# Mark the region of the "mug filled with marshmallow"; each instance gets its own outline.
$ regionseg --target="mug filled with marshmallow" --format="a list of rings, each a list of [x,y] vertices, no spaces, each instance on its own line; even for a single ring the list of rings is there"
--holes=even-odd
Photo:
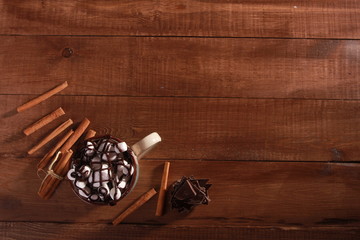
[[[71,163],[70,169],[67,174],[67,178],[71,181],[72,188],[78,197],[88,203],[104,205],[114,205],[132,191],[136,185],[139,175],[139,160],[159,143],[162,140],[158,133],[154,132],[145,137],[141,140],[130,147],[123,141],[117,138],[108,135],[100,137],[93,137],[84,141],[83,146],[75,153]]]

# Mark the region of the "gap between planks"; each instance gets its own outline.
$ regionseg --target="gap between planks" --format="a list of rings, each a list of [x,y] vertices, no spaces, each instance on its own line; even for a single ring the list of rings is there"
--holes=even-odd
[[[279,98],[273,97],[275,98],[259,97],[227,97],[221,96],[223,97],[211,96],[168,96],[146,95],[115,95],[95,94],[58,94],[55,96],[70,97],[106,97],[113,98],[111,97],[122,98],[178,98],[201,99],[228,99],[251,100],[289,100],[312,101],[345,101],[343,102],[349,101],[353,102],[354,101],[360,101],[360,99],[335,98]],[[40,94],[25,94],[19,93],[21,94],[14,94],[0,93],[0,96],[37,96]]]
[[[184,35],[80,35],[82,34],[77,35],[55,34],[0,34],[0,37],[82,37],[87,38],[91,37],[96,38],[208,38],[231,39],[267,39],[272,40],[270,39],[279,40],[317,40],[340,40],[349,41],[360,40],[360,38],[338,38],[304,37],[264,37],[242,36],[243,37],[237,36],[212,36],[208,35],[208,36]]]

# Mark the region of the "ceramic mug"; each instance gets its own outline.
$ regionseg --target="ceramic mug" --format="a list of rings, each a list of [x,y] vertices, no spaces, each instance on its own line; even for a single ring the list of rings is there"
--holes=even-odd
[[[123,141],[117,138],[108,135],[100,137],[94,137],[86,140],[81,148],[75,153],[71,163],[71,167],[67,175],[68,179],[71,180],[72,187],[76,195],[81,199],[89,203],[98,204],[105,204],[114,205],[120,200],[130,193],[134,189],[139,177],[139,160],[157,145],[162,140],[158,133],[154,132],[145,137],[130,147]]]

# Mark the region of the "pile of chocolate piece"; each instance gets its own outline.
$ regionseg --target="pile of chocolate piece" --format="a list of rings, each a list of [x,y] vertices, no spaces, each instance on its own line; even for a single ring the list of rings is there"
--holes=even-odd
[[[188,212],[198,205],[207,204],[209,203],[210,199],[208,195],[208,190],[212,185],[207,183],[209,179],[196,179],[192,177],[189,178],[184,176],[173,184],[172,188],[170,201],[172,209],[176,209],[180,212]]]

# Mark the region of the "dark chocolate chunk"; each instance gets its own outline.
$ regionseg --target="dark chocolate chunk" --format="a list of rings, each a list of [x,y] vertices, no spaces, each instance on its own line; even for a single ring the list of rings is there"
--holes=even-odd
[[[179,200],[183,200],[191,198],[196,197],[197,192],[194,189],[191,184],[187,179],[182,185],[181,187],[181,191],[177,191],[176,195],[174,197],[178,199]]]
[[[186,212],[192,210],[196,205],[200,205],[207,204],[211,201],[208,195],[208,190],[212,184],[207,184],[208,179],[196,179],[192,177],[189,178],[184,176],[179,180],[174,183],[172,187],[171,198],[170,200],[172,209],[176,209],[180,212]]]

